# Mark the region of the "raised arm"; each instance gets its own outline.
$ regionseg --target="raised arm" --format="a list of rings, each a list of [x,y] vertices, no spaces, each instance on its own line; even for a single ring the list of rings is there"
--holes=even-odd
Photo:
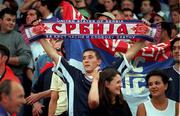
[[[38,1],[36,0],[28,0],[28,1],[23,3],[20,7],[19,9],[21,13],[23,13],[27,12],[30,7],[32,6],[35,1]]]
[[[141,40],[137,42],[128,49],[125,55],[126,58],[129,63],[139,51],[142,47],[144,47],[145,40]]]
[[[43,38],[44,39],[40,39],[39,41],[42,46],[46,52],[48,56],[52,58],[52,59],[55,63],[57,65],[59,58],[59,56],[56,51],[50,44],[47,40]]]
[[[97,67],[94,71],[92,75],[93,76],[93,80],[91,86],[88,97],[88,104],[90,109],[94,109],[98,107],[99,105],[99,101],[100,103],[99,98],[99,92],[98,88],[99,76],[99,71],[100,67]]]

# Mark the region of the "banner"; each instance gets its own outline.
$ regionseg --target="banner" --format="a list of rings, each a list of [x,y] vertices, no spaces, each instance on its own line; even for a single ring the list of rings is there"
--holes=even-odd
[[[43,23],[32,27],[25,30],[27,37],[30,38],[30,42],[39,38],[50,38],[71,39],[91,39],[89,38],[98,39],[132,39],[136,38],[145,39],[152,42],[156,42],[159,41],[160,37],[161,30],[159,26],[155,25],[151,26],[151,27],[146,25],[145,23],[139,20],[61,20],[57,22],[55,22]]]
[[[170,66],[174,63],[171,57],[170,48],[170,43],[168,42],[166,43],[160,43],[156,45],[150,45],[141,49],[136,56],[132,61],[132,65],[134,66],[133,70],[129,72],[123,80],[123,85],[122,89],[123,95],[125,99],[128,103],[132,112],[133,116],[136,116],[137,105],[143,102],[148,99],[149,93],[149,92],[146,86],[145,79],[146,74],[150,72],[151,70],[156,69],[165,68]],[[64,39],[65,48],[67,59],[71,65],[72,65],[79,69],[83,70],[82,60],[82,56],[83,50],[84,50],[88,48],[93,48],[99,51],[102,57],[102,62],[101,67],[103,68],[109,65],[114,61],[116,60],[116,55],[117,57],[119,52],[124,53],[129,49],[131,45],[125,42],[118,38],[116,39],[82,39],[84,40],[73,38],[75,39]],[[82,15],[69,3],[66,1],[62,1],[60,5],[60,6],[63,10],[63,11],[62,15],[64,20],[80,20],[84,19]],[[155,31],[157,36],[155,38],[158,40],[159,33],[160,35],[160,27],[158,27],[159,29]],[[69,101],[69,108],[68,112],[72,112],[70,110],[74,106],[72,106]],[[133,24],[137,23],[138,24],[144,24],[141,22],[134,22]],[[130,24],[127,22],[122,22],[125,24]],[[139,35],[140,37],[144,37],[144,35]],[[35,37],[31,39],[33,40],[37,39]],[[143,27],[140,30],[144,31]],[[103,21],[103,25],[105,24]],[[129,26],[125,27],[128,28]],[[155,30],[155,27],[151,27],[154,28]]]
[[[146,74],[153,70],[157,69],[161,69],[169,67],[173,64],[173,60],[171,56],[170,47],[170,43],[168,42],[166,43],[160,43],[156,45],[150,45],[141,49],[134,58],[131,63],[133,67],[132,71],[128,72],[125,77],[122,81],[123,86],[122,87],[122,91],[124,98],[128,103],[132,112],[133,116],[136,116],[137,106],[141,103],[149,99],[149,92],[147,87],[146,86],[145,78]],[[118,53],[126,53],[127,50],[131,45],[121,40],[98,39],[98,40],[94,39],[84,40],[79,40],[65,39],[65,46],[67,58],[70,64],[77,68],[81,70],[83,70],[82,60],[82,56],[83,50],[87,49],[88,48],[92,48],[98,50],[102,58],[102,61],[101,68],[111,65],[111,63],[115,61],[118,56]]]

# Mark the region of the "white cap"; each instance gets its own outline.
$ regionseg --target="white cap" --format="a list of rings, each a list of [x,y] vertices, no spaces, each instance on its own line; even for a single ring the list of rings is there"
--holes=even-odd
[[[99,12],[95,14],[95,18],[99,17],[100,16],[105,16],[113,20],[115,19],[115,16],[111,13],[107,12],[99,13]]]
[[[160,11],[155,14],[163,18],[164,19],[166,19],[165,13],[161,11]]]

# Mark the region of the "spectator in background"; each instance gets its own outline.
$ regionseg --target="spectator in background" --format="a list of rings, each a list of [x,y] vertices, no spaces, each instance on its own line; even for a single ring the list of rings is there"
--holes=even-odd
[[[26,102],[24,98],[24,92],[23,88],[20,83],[15,82],[15,81],[6,80],[4,81],[0,84],[0,116],[8,116],[14,114],[12,113],[16,113],[20,111],[20,109],[25,102]]]
[[[168,0],[168,3],[170,7],[176,5],[178,6],[179,2],[178,0]]]
[[[29,38],[27,37],[25,33],[25,29],[26,27],[30,27],[34,25],[32,24],[39,20],[41,20],[41,13],[37,10],[32,8],[28,10],[25,17],[25,24],[22,25],[19,29],[19,30],[22,34],[24,40],[27,45],[30,46],[32,53],[33,59],[33,63],[35,63],[39,56],[44,54],[45,53],[43,49],[40,45],[38,47],[38,42],[34,42],[36,41],[30,43]],[[38,52],[37,50],[38,48]]]
[[[127,20],[133,20],[133,11],[132,10],[128,8],[124,8],[122,11],[124,16],[124,19]]]
[[[3,0],[2,5],[2,9],[5,8],[10,8],[14,10],[16,13],[18,9],[18,5],[16,1],[17,0]]]
[[[172,100],[167,98],[165,94],[166,91],[168,87],[168,77],[161,71],[157,71],[157,70],[149,73],[146,77],[146,82],[150,92],[151,98],[151,99],[143,103],[138,106],[137,116],[178,116],[179,114],[179,110],[178,103]]]
[[[114,20],[115,18],[115,17],[112,13],[106,12],[102,12],[104,13],[97,13],[95,14],[95,18],[98,20]]]
[[[122,79],[119,72],[115,69],[111,68],[105,68],[101,73],[98,68],[97,68],[93,75],[93,80],[89,94],[88,99],[88,101],[89,107],[93,109],[93,111],[92,116],[101,116],[99,115],[108,116],[132,116],[130,109],[127,103],[123,98],[123,96],[121,90],[122,83]]]
[[[171,29],[171,39],[174,39],[180,31],[180,29],[179,31],[174,23],[170,23]]]
[[[0,82],[3,82],[5,80],[12,80],[20,83],[19,79],[17,78],[19,77],[16,77],[12,70],[11,71],[10,67],[7,66],[7,62],[8,62],[10,56],[10,52],[8,48],[5,46],[0,44]]]
[[[114,9],[112,12],[112,13],[115,17],[116,20],[124,20],[124,15],[121,10],[117,9]]]
[[[105,12],[104,4],[104,0],[86,0],[88,4],[88,7],[92,14],[92,18],[94,18],[95,13],[98,12]]]
[[[76,7],[79,12],[87,19],[91,19],[91,13],[87,6],[86,1],[84,0],[76,0]]]
[[[173,6],[171,9],[171,13],[172,21],[176,26],[179,31],[180,29],[180,7],[178,6]]]
[[[34,8],[39,12],[41,13],[42,19],[42,23],[45,22],[56,22],[60,20],[57,17],[53,16],[53,13],[56,8],[57,5],[53,6],[55,4],[53,4],[56,0],[52,2],[48,0],[42,1],[42,0],[40,1],[35,1],[33,4],[33,8]],[[35,82],[36,82],[38,78],[40,73],[39,74],[39,69],[41,69],[45,64],[43,63],[47,63],[44,61],[49,61],[49,58],[46,57],[45,59],[44,56],[41,60],[43,61],[39,61],[38,65],[37,62],[35,65],[34,77],[32,83],[33,81],[32,86],[33,86]],[[35,41],[31,43],[32,52],[33,50],[34,52],[35,48],[40,48],[38,49],[43,50],[43,52],[44,54],[44,51],[42,47],[39,43],[40,42]],[[38,56],[35,60],[36,61],[39,59],[39,56],[42,55],[42,54],[39,55],[38,53],[40,52],[38,50],[38,52],[35,52],[38,54]],[[49,39],[49,41],[53,40],[51,39],[53,38]],[[58,3],[58,2],[56,4],[60,5]],[[41,52],[40,53],[42,53],[42,50]]]
[[[112,9],[117,9],[119,7],[118,2],[117,0],[104,0],[105,11],[106,10],[108,12],[112,12],[114,10]]]
[[[141,15],[140,13],[141,16],[140,17],[148,21],[150,21],[151,17],[152,19],[152,14],[157,12],[161,10],[160,4],[159,1],[149,0],[142,0],[141,5],[140,9],[141,7]]]
[[[171,28],[169,23],[165,22],[161,22],[160,24],[162,29],[161,34],[160,38],[161,36],[161,40],[158,42],[163,43],[170,41],[171,37],[170,39],[171,35]]]
[[[180,102],[180,92],[179,94],[180,90],[179,91],[180,83],[180,38],[178,37],[174,38],[171,42],[171,50],[174,61],[175,64],[173,66],[163,70],[163,71],[167,76],[168,74],[169,80],[169,84],[168,89],[166,94],[168,98],[169,98],[178,102]]]
[[[131,9],[133,13],[133,19],[138,19],[135,13],[134,12],[134,4],[133,0],[122,0],[121,5],[121,10],[126,9]]]
[[[37,62],[37,63],[40,62],[45,65],[41,68],[40,73],[40,74],[37,80],[32,87],[32,94],[26,99],[28,104],[33,104],[33,114],[44,116],[47,116],[48,114],[48,108],[50,100],[50,97],[51,93],[50,88],[52,77],[53,72],[52,70],[53,66],[54,66],[52,61],[50,57],[47,56],[47,54],[41,55]],[[53,48],[55,49],[58,54],[62,55],[61,51],[61,47],[63,42],[63,40],[55,40],[54,44],[52,44]],[[49,58],[49,61],[41,62],[41,57],[44,57]],[[38,102],[41,101],[42,101],[42,103]]]
[[[166,14],[161,11],[160,11],[156,13],[153,18],[153,23],[156,24],[162,22],[164,22],[166,18],[165,15]]]
[[[32,56],[31,57],[31,52],[30,48],[26,45],[20,33],[16,32],[14,29],[16,22],[16,13],[12,10],[8,8],[4,9],[0,12],[0,24],[1,22],[0,29],[0,43],[4,45],[9,48],[10,52],[10,56],[7,64],[9,65],[15,74],[17,76],[18,76],[21,81],[22,83],[23,81],[23,77],[24,71],[23,73],[24,68],[28,65]]]
[[[54,73],[52,76],[51,86],[50,90],[51,88],[51,99],[49,105],[49,111],[48,116],[67,116],[68,103],[67,98],[67,85],[66,85],[67,83],[64,78],[62,74],[60,78],[59,76],[61,75],[58,76],[58,75]]]

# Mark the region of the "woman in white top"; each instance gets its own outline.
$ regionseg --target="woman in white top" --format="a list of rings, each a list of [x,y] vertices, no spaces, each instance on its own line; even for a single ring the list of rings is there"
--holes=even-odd
[[[149,73],[146,77],[146,82],[149,89],[151,95],[151,99],[150,100],[143,103],[138,106],[137,115],[138,116],[178,116],[179,114],[178,103],[174,102],[176,101],[171,100],[166,97],[165,92],[167,90],[168,86],[168,77],[161,71],[157,70]]]

